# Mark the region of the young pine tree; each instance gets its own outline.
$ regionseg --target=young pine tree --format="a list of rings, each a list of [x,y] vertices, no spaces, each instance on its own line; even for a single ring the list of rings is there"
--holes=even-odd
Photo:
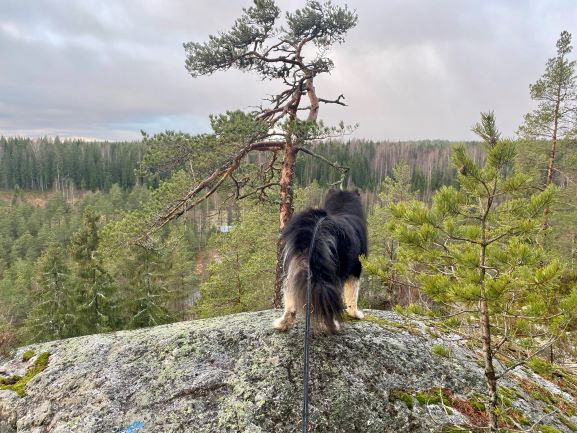
[[[463,313],[475,318],[471,325],[482,349],[488,398],[487,411],[491,432],[498,429],[498,406],[497,381],[508,370],[496,368],[496,354],[510,345],[515,345],[523,355],[518,361],[522,361],[542,348],[540,343],[551,343],[542,333],[548,327],[559,329],[563,326],[559,314],[559,300],[556,293],[560,265],[546,254],[539,245],[538,238],[541,231],[543,211],[551,202],[554,192],[552,186],[534,195],[528,194],[529,177],[517,171],[514,164],[516,146],[513,141],[500,140],[493,113],[482,114],[482,121],[472,129],[484,140],[486,159],[482,166],[475,165],[463,145],[455,147],[452,154],[452,163],[458,170],[458,188],[444,186],[435,194],[431,207],[416,201],[400,203],[391,207],[395,219],[392,228],[401,245],[399,253],[403,260],[405,272],[417,275],[423,291],[441,305],[450,306],[449,312],[454,314]]]

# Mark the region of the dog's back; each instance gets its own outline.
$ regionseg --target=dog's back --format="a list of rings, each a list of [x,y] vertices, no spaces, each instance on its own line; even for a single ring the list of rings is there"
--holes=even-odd
[[[362,268],[359,260],[359,256],[368,254],[366,219],[363,207],[358,192],[330,190],[327,196],[324,209],[331,218],[335,221],[337,226],[345,233],[341,236],[337,236],[338,240],[339,274],[343,281],[351,275],[359,279]]]
[[[294,216],[283,231],[285,280],[284,287],[285,315],[274,323],[278,330],[286,330],[291,326],[295,314],[306,302],[306,291],[310,274],[313,317],[322,323],[329,332],[335,332],[339,327],[338,323],[344,308],[342,300],[344,290],[347,312],[356,318],[363,315],[356,309],[356,299],[358,295],[358,279],[361,273],[361,264],[358,256],[367,254],[367,238],[365,217],[360,197],[356,192],[330,190],[323,209],[308,209]],[[349,280],[353,286],[347,289]],[[346,295],[351,290],[356,293]]]

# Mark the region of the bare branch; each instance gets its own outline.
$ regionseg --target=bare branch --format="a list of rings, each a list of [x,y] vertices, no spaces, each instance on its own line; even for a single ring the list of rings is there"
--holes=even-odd
[[[314,152],[309,149],[302,147],[298,147],[296,148],[297,152],[301,151],[321,160],[328,164],[334,168],[341,170],[347,173],[350,169],[349,167],[340,165],[337,163],[329,160],[323,156]]]
[[[338,104],[343,106],[347,106],[348,105],[340,100],[342,99],[344,100],[345,98],[343,94],[341,94],[334,100],[328,100],[323,98],[319,98],[318,101],[321,102],[328,104]]]
[[[276,182],[270,182],[270,183],[263,185],[260,186],[256,188],[252,191],[244,194],[242,196],[238,196],[237,199],[243,199],[253,195],[260,192],[261,194],[265,192],[263,191],[273,186],[280,186],[280,183]]]
[[[285,145],[285,141],[262,141],[249,144],[243,148],[234,156],[188,192],[154,221],[146,234],[136,240],[137,245],[143,243],[145,238],[149,238],[154,233],[162,228],[171,221],[177,218],[211,196],[226,179],[230,177],[239,166],[243,158],[252,151],[277,151],[282,149]],[[203,190],[208,190],[205,194],[193,202],[190,201]],[[233,180],[238,188],[239,184],[236,180]]]

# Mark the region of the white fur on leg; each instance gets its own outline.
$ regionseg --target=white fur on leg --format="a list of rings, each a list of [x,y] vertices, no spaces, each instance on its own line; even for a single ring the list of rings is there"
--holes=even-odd
[[[349,316],[360,320],[364,318],[364,313],[358,309],[357,304],[360,285],[360,279],[351,276],[345,281],[344,288],[344,297],[346,307],[346,311]]]
[[[273,322],[273,327],[280,331],[286,331],[293,326],[296,313],[294,280],[299,271],[301,271],[304,263],[302,260],[292,260],[288,265],[288,270],[283,285],[283,298],[284,312],[283,316]]]
[[[289,292],[284,292],[283,302],[285,306],[284,312],[283,316],[273,322],[273,327],[280,331],[287,331],[294,323],[295,316],[296,314],[296,310],[294,306],[294,302]]]
[[[294,322],[295,312],[285,311],[285,312],[282,317],[281,317],[273,322],[273,327],[278,330],[281,331],[286,331],[291,328]]]
[[[335,332],[339,332],[341,328],[340,323],[336,320],[334,320]]]

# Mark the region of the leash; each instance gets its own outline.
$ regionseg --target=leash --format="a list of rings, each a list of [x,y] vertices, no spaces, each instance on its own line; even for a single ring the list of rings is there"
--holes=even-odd
[[[307,284],[306,307],[305,324],[304,347],[303,387],[304,391],[302,417],[302,432],[307,433],[309,420],[309,353],[310,331],[311,307],[311,292],[312,288],[311,275],[311,262],[313,246],[319,227],[322,222],[326,217],[322,217],[317,222],[314,229],[309,248],[308,259],[308,273]]]

